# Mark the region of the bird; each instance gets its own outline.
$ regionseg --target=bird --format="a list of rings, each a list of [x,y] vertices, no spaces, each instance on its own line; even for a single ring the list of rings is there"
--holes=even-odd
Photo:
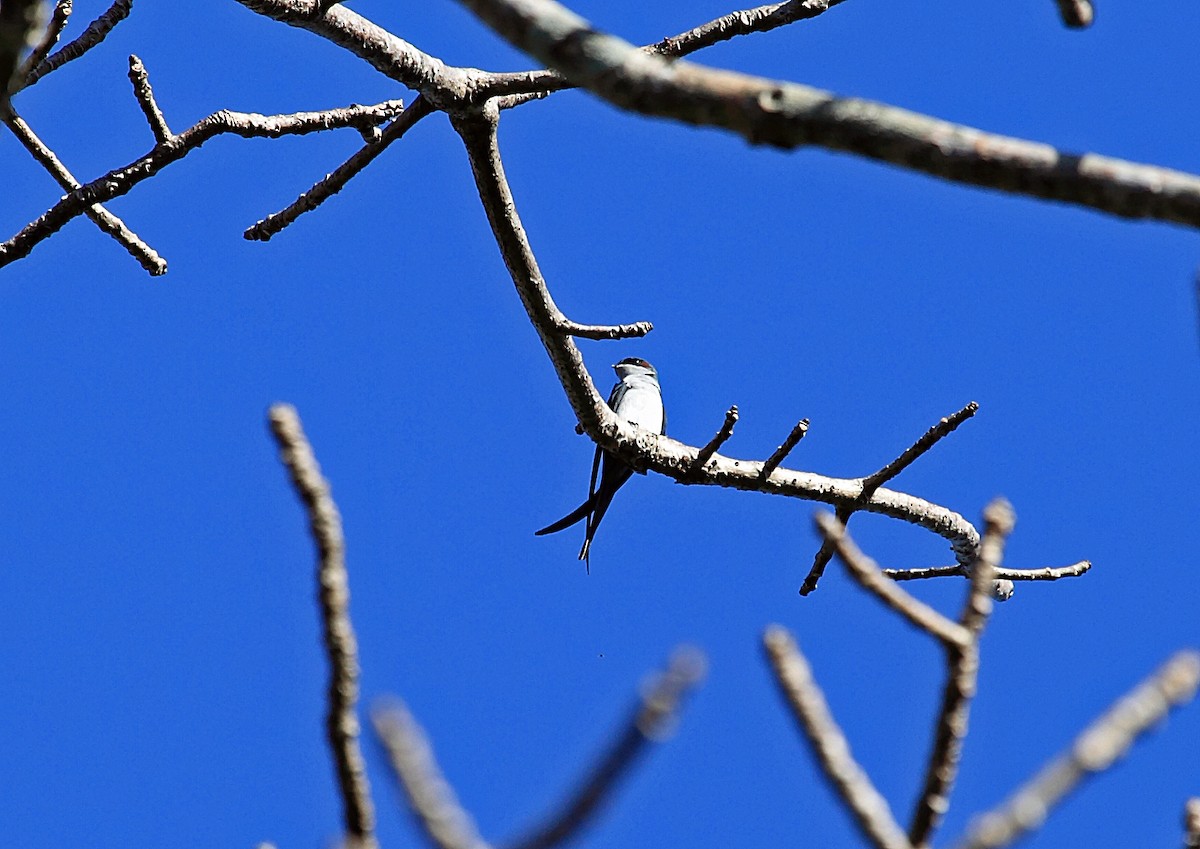
[[[607,402],[612,411],[636,426],[662,434],[666,433],[666,417],[657,372],[653,366],[644,359],[628,357],[612,366],[618,377]],[[578,556],[585,564],[590,574],[590,549],[595,533],[617,490],[629,480],[634,470],[618,457],[597,446],[593,460],[588,498],[577,508],[559,520],[535,532],[539,536],[555,533],[572,526],[586,518],[585,540]]]

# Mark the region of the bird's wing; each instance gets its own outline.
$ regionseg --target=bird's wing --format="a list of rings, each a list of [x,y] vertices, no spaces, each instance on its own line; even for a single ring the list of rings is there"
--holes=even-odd
[[[613,387],[607,402],[608,405],[614,412],[618,412],[622,400],[628,388],[624,381],[618,381]]]

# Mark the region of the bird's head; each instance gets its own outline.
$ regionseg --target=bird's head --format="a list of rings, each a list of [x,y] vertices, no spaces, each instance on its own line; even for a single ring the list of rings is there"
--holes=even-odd
[[[657,382],[658,375],[654,367],[642,358],[629,357],[622,360],[612,366],[620,380],[635,376],[644,376],[652,378]]]

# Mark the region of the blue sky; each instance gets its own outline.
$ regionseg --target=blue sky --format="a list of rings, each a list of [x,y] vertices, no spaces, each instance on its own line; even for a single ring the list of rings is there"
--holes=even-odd
[[[353,131],[273,141],[219,138],[110,206],[170,261],[170,274],[153,280],[84,218],[0,273],[0,513],[5,516],[0,721],[9,742],[4,828],[12,845],[329,846],[341,822],[322,730],[325,671],[318,641],[310,538],[264,425],[270,402],[296,404],[344,515],[365,701],[398,693],[430,732],[445,771],[489,839],[504,840],[548,810],[622,723],[640,680],[683,641],[707,651],[711,671],[670,742],[651,752],[580,846],[855,846],[858,840],[780,704],[757,646],[763,626],[777,621],[795,632],[860,760],[905,821],[918,789],[943,676],[940,652],[831,570],[814,596],[796,595],[816,547],[809,504],[636,477],[617,498],[595,542],[590,576],[575,559],[582,532],[532,536],[583,499],[591,456],[493,245],[460,145],[444,119],[434,115],[326,205],[265,245],[242,240],[241,230],[287,203],[362,145]],[[1019,515],[1007,562],[1025,568],[1093,559],[1090,575],[1057,584],[1023,585],[990,621],[963,768],[941,843],[1007,794],[1113,700],[1198,635],[1194,426],[1200,418],[1200,348],[1193,292],[1197,237],[1180,227],[1141,223],[944,183],[843,155],[756,149],[729,135],[624,115],[570,91],[504,115],[500,142],[519,209],[556,300],[578,322],[654,321],[646,340],[580,343],[597,383],[607,389],[616,359],[641,355],[659,367],[674,437],[702,445],[734,402],[743,416],[724,454],[761,460],[803,415],[813,426],[789,466],[835,475],[864,475],[888,461],[941,417],[976,399],[981,412],[893,484],[974,518],[995,494],[1008,496]],[[708,50],[698,60],[884,101],[990,130],[1200,172],[1192,75],[1200,9],[1181,0],[1138,6],[1104,3],[1090,32],[1064,31],[1049,0],[927,7],[849,0],[819,19]],[[16,107],[76,174],[86,180],[142,154],[153,143],[125,79],[129,53],[140,55],[175,131],[222,107],[273,114],[411,96],[341,49],[223,2],[141,3],[101,47],[15,98]],[[1200,793],[1200,709],[1193,705],[1062,807],[1028,846],[1176,845],[1184,798]],[[452,3],[376,3],[352,7],[445,61],[499,70],[531,66]],[[653,41],[731,10],[727,5],[606,3],[575,8],[631,41]],[[2,135],[0,221],[6,239],[61,194],[10,135]],[[851,531],[885,566],[949,563],[942,541],[879,517],[856,516]],[[374,746],[366,747],[385,847],[418,842]],[[946,612],[957,613],[964,584],[951,580],[908,587]],[[78,0],[71,36],[107,4]]]

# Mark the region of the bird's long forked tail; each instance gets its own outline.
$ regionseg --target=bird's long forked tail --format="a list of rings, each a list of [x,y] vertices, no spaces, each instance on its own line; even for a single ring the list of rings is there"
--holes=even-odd
[[[586,570],[590,575],[590,547],[599,524],[611,503],[617,489],[630,477],[631,473],[619,474],[619,481],[616,485],[611,487],[601,486],[589,500],[591,509],[588,518],[585,535],[585,539],[577,559],[584,561]]]
[[[574,525],[581,521],[591,513],[596,499],[594,494],[572,512],[553,523],[535,532],[538,536],[556,533]]]

